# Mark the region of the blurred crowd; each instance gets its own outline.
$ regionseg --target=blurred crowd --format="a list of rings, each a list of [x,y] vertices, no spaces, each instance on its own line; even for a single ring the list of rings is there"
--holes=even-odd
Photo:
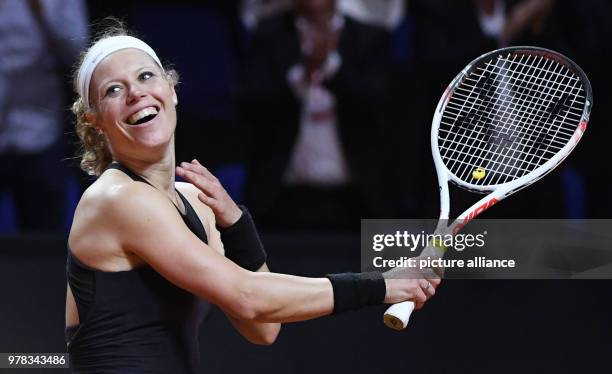
[[[71,69],[95,32],[96,24],[109,15],[123,19],[134,33],[152,45],[162,59],[170,62],[182,76],[178,91],[177,161],[198,160],[212,169],[235,199],[249,206],[259,226],[266,231],[308,230],[359,231],[361,218],[436,218],[439,207],[437,183],[429,145],[429,132],[434,109],[448,82],[470,61],[489,50],[512,45],[535,45],[564,53],[584,69],[594,88],[594,106],[587,135],[574,154],[554,174],[486,214],[490,217],[517,218],[607,218],[612,201],[601,180],[598,161],[609,131],[605,123],[605,106],[612,104],[609,91],[610,75],[604,72],[612,47],[612,5],[606,0],[267,0],[181,2],[37,0],[0,0],[0,233],[36,230],[67,230],[79,196],[92,180],[78,170],[76,139],[69,110],[74,94],[71,88]],[[475,198],[459,191],[450,198],[462,211]]]

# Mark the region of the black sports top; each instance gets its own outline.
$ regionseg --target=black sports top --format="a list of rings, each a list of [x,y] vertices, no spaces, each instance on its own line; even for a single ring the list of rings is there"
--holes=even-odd
[[[68,248],[67,265],[67,279],[75,299],[80,319],[80,325],[67,328],[66,335],[71,367],[74,373],[196,373],[199,362],[198,330],[210,307],[207,302],[169,282],[149,266],[143,266],[127,271],[107,272],[91,268],[81,263]],[[186,214],[181,216],[191,231],[206,243],[207,237],[201,222],[186,198],[177,191],[185,207]],[[135,181],[149,183],[119,163],[113,163],[108,167],[123,171]]]

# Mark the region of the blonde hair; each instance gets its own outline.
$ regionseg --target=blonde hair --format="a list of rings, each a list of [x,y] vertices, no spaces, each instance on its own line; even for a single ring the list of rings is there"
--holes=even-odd
[[[75,123],[75,131],[80,143],[79,150],[76,157],[80,159],[80,168],[89,175],[99,176],[112,161],[112,155],[105,135],[91,124],[87,119],[87,115],[91,110],[81,97],[78,97],[73,104],[71,109],[76,118]],[[78,92],[76,85],[78,72],[89,49],[99,41],[109,37],[123,35],[130,35],[122,21],[114,18],[108,18],[101,21],[105,23],[110,23],[109,26],[105,26],[88,49],[81,53],[80,59],[73,72],[74,91]],[[178,86],[179,80],[178,74],[173,68],[163,68],[167,80],[174,86]]]

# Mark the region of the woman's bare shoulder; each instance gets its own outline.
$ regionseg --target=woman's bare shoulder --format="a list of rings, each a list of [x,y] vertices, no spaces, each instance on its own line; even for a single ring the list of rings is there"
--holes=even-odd
[[[143,183],[137,183],[128,176],[118,171],[110,170],[103,174],[90,186],[85,190],[76,208],[74,220],[78,222],[82,220],[87,221],[93,218],[99,221],[100,215],[110,209],[120,206],[124,201],[132,198],[140,192],[146,193],[151,187]]]
[[[141,207],[147,205],[149,210],[164,202],[160,195],[151,187],[144,183],[135,182],[129,177],[120,172],[109,170],[97,179],[83,194],[76,208],[68,240],[69,245],[74,254],[88,264],[115,263],[124,259],[131,261],[130,256],[123,248],[121,228],[126,226],[125,222],[135,219],[142,211]],[[99,268],[106,266],[95,266]]]

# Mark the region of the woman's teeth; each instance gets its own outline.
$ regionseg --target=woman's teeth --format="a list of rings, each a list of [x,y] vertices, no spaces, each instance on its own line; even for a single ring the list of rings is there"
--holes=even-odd
[[[147,118],[148,117],[152,117],[147,119],[147,121],[151,119],[156,115],[159,113],[155,107],[147,107],[128,117],[127,122],[128,124],[132,125],[137,124],[144,123],[143,119]]]

